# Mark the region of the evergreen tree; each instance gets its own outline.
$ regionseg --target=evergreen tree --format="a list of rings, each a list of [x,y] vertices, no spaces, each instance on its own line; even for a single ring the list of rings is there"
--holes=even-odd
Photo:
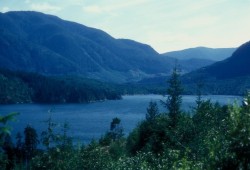
[[[159,110],[156,102],[150,101],[149,105],[147,109],[146,118],[146,120],[151,122],[152,121],[159,115]]]
[[[202,102],[202,92],[203,84],[200,80],[197,84],[197,88],[196,93],[197,93],[196,104],[196,108],[195,108],[198,113],[200,111],[200,109]]]
[[[172,119],[173,126],[175,126],[178,118],[179,117],[181,113],[181,109],[180,109],[182,101],[182,97],[181,95],[183,91],[183,90],[180,79],[180,74],[177,68],[177,66],[175,66],[173,70],[172,74],[169,80],[168,81],[169,86],[167,90],[168,98],[167,96],[167,101],[163,103],[168,110],[169,115],[170,119]]]
[[[16,142],[15,151],[16,159],[16,163],[21,164],[22,164],[22,163],[24,156],[24,144],[22,140],[22,136],[20,132],[19,131],[16,135]]]
[[[115,119],[114,117],[110,125],[110,134],[113,141],[120,139],[124,134],[123,133],[123,127],[122,127],[120,122],[122,121],[120,119],[116,117]]]
[[[6,170],[10,170],[14,169],[14,162],[15,154],[14,145],[13,143],[10,135],[6,135],[3,147],[3,151],[4,149],[6,156],[7,154],[7,159]]]
[[[59,140],[59,147],[60,145],[62,149],[64,149],[71,148],[73,146],[72,139],[72,138],[68,136],[69,124],[66,122],[65,121],[62,127],[62,134],[60,135],[58,135],[60,139]]]
[[[35,151],[39,142],[38,137],[36,130],[29,125],[24,129],[24,134],[25,136],[24,141],[24,145],[25,151],[26,161],[29,161],[34,154]]]

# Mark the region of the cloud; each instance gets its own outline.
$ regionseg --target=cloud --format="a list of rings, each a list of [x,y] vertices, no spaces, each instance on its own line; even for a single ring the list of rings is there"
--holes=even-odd
[[[4,13],[10,11],[10,8],[6,6],[4,7],[3,7],[0,11]]]
[[[147,0],[135,0],[133,1],[126,1],[120,2],[120,0],[117,4],[117,1],[113,1],[109,3],[98,3],[100,4],[95,3],[95,5],[91,5],[85,6],[82,8],[84,12],[86,12],[92,14],[109,13],[115,12],[116,11],[125,10],[132,7],[137,7],[135,6],[141,5],[149,1]]]
[[[30,6],[32,10],[44,12],[49,12],[54,13],[60,11],[62,8],[61,7],[52,5],[46,2],[42,3],[32,3]]]

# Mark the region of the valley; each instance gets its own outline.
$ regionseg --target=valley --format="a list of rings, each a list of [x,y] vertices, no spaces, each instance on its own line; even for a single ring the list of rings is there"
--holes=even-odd
[[[40,170],[80,170],[128,170],[147,169],[151,170],[182,169],[237,169],[244,170],[250,169],[250,66],[250,41],[245,39],[249,34],[247,23],[248,2],[243,3],[218,1],[201,2],[183,1],[118,1],[85,1],[81,0],[65,1],[34,1],[30,0],[14,1],[0,1],[0,169]],[[183,49],[158,52],[160,46],[166,49]],[[238,11],[236,5],[241,6],[242,10]],[[205,47],[214,46],[218,48]]]
[[[240,63],[236,65],[229,65],[234,62],[235,56],[245,57],[249,54],[247,50],[243,55],[237,53],[243,48],[221,48],[216,49],[201,47],[170,52],[162,54],[157,53],[153,48],[146,44],[127,39],[116,39],[103,31],[72,22],[63,20],[58,17],[37,12],[26,12],[9,12],[0,14],[0,33],[1,37],[0,46],[1,50],[0,52],[1,82],[1,103],[28,103],[33,102],[46,103],[59,103],[86,102],[110,99],[119,99],[121,95],[128,94],[146,94],[151,93],[160,94],[164,94],[167,87],[166,81],[176,63],[183,74],[183,82],[186,89],[183,94],[195,94],[196,85],[198,81],[203,81],[204,87],[204,94],[225,94],[240,95],[244,94],[249,85],[248,71],[239,69],[246,69],[247,66],[240,67]],[[71,89],[62,96],[60,89]],[[82,94],[78,97],[71,100],[69,96],[77,96],[74,93]],[[224,77],[235,72],[233,77]],[[243,64],[248,65],[242,57]],[[59,87],[57,93],[53,88]],[[232,53],[236,50],[235,54],[231,57]],[[246,49],[250,48],[246,45],[244,45]],[[240,80],[241,84],[236,83]],[[207,69],[209,73],[205,73]],[[217,76],[214,74],[222,74]],[[85,92],[81,91],[85,88]]]

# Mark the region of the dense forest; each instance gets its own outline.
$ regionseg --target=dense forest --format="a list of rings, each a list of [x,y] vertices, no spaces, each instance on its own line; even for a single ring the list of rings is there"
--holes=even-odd
[[[47,122],[47,127],[41,135],[41,139],[39,139],[35,129],[30,126],[25,127],[23,135],[20,132],[16,137],[16,144],[12,142],[9,129],[6,125],[14,117],[18,119],[18,116],[14,113],[0,117],[1,133],[1,150],[0,165],[1,169],[42,169],[46,170],[51,169],[73,169],[99,170],[146,169],[155,170],[164,169],[190,169],[194,170],[207,169],[250,169],[250,94],[247,95],[242,105],[235,104],[222,106],[217,103],[213,103],[209,100],[203,100],[201,96],[201,89],[197,88],[197,95],[196,106],[189,112],[185,112],[181,109],[182,99],[181,95],[183,91],[178,70],[175,68],[172,74],[168,81],[169,85],[167,89],[168,97],[162,104],[166,107],[166,111],[161,114],[158,110],[158,105],[154,102],[150,102],[145,115],[145,120],[141,121],[128,136],[124,136],[120,118],[115,118],[110,122],[110,127],[100,140],[90,142],[88,145],[75,144],[68,134],[69,125],[65,123],[60,133],[54,130],[56,125],[50,117]],[[38,149],[39,142],[43,145],[43,149]]]
[[[114,100],[121,99],[121,95],[146,94],[152,93],[155,94],[164,94],[166,87],[152,84],[136,83],[117,84],[105,82],[101,82],[97,80],[90,79],[79,76],[61,75],[63,76],[47,76],[35,73],[24,72],[18,71],[12,71],[5,69],[0,69],[0,104],[25,103],[86,103],[95,101],[106,100]]]
[[[104,83],[95,80],[83,78],[75,76],[44,76],[39,74],[22,72],[17,72],[1,69],[0,72],[0,104],[17,103],[29,103],[33,102],[38,103],[83,103],[95,101],[106,100],[106,99],[110,100],[121,99],[121,94],[116,91],[112,90],[112,84]]]
[[[52,76],[26,72],[16,71],[12,71],[5,69],[0,69],[0,104],[23,103],[84,103],[103,100],[121,99],[121,95],[146,94],[161,94],[165,95],[168,87],[166,84],[166,80],[170,76],[162,76],[144,79],[140,81],[121,84],[110,83],[81,77],[83,76],[70,75]],[[250,76],[245,76],[223,79],[219,79],[207,75],[200,71],[201,72],[196,71],[188,74],[182,75],[180,78],[183,83],[183,94],[190,95],[196,94],[196,87],[198,84],[202,85],[202,91],[203,95],[211,94],[216,95],[244,95],[246,89],[250,88],[249,84],[250,80]]]

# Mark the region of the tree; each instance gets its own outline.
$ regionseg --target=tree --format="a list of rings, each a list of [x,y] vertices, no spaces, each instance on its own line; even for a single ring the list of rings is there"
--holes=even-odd
[[[62,132],[61,136],[60,134],[56,135],[59,136],[58,146],[62,149],[66,150],[67,149],[72,148],[73,144],[72,141],[72,137],[70,137],[68,136],[69,124],[66,122],[65,121],[62,127]]]
[[[242,107],[234,106],[230,108],[230,116],[228,122],[229,126],[227,136],[228,141],[229,139],[229,146],[228,150],[229,152],[227,162],[231,167],[233,163],[236,168],[234,169],[250,169],[250,104],[249,106],[250,100],[250,94],[248,91],[248,95],[247,95],[244,100],[244,104]]]
[[[12,166],[13,165],[9,164],[11,162],[8,162],[9,156],[8,151],[6,151],[6,144],[10,143],[9,141],[11,132],[11,128],[8,126],[7,125],[8,122],[11,121],[15,120],[15,116],[19,114],[19,113],[14,112],[4,116],[0,115],[0,169],[6,169],[10,166]],[[5,150],[7,154],[8,157],[6,159],[6,156],[4,152],[1,150]],[[11,146],[11,150],[12,152],[12,148]],[[8,148],[10,148],[9,146]]]
[[[24,140],[24,144],[26,159],[26,161],[29,161],[34,154],[34,152],[36,149],[39,142],[37,132],[36,134],[36,130],[29,125],[24,129],[24,136],[25,136]]]
[[[195,107],[196,111],[199,111],[200,108],[202,103],[202,91],[203,85],[202,81],[199,81],[197,84],[197,90],[196,91],[197,95],[196,104],[196,109]]]
[[[150,101],[149,105],[147,109],[146,118],[146,120],[151,122],[151,121],[155,120],[155,119],[159,114],[159,110],[156,102]]]
[[[181,95],[183,91],[183,90],[180,79],[180,74],[177,68],[177,66],[175,66],[173,70],[172,74],[169,80],[168,81],[169,86],[167,90],[168,98],[167,96],[167,101],[163,103],[168,110],[169,116],[172,120],[173,126],[175,126],[177,121],[177,119],[180,115],[181,113],[181,109],[180,109],[182,101],[182,97]]]
[[[11,131],[10,133],[11,128],[8,126],[7,125],[8,122],[11,121],[15,120],[15,116],[19,114],[19,113],[14,112],[12,113],[11,113],[7,115],[4,116],[0,115],[0,146],[4,143],[5,137],[6,135],[10,135]]]
[[[124,134],[123,133],[123,128],[120,123],[121,121],[120,119],[116,117],[115,119],[114,117],[110,125],[110,134],[113,141],[120,139]]]
[[[56,123],[52,122],[52,112],[51,108],[48,112],[50,115],[48,120],[44,122],[48,124],[48,127],[45,132],[44,130],[41,134],[42,140],[41,140],[43,145],[47,148],[48,151],[51,147],[51,144],[57,140],[57,136],[54,133],[54,129],[56,125]]]
[[[16,142],[15,151],[16,159],[16,163],[21,164],[22,164],[24,156],[24,144],[22,140],[22,136],[20,132],[19,131],[16,135]]]
[[[14,167],[14,162],[15,154],[14,145],[13,143],[10,135],[7,135],[4,142],[3,149],[4,150],[6,155],[7,155],[7,159],[6,170],[12,170]]]

